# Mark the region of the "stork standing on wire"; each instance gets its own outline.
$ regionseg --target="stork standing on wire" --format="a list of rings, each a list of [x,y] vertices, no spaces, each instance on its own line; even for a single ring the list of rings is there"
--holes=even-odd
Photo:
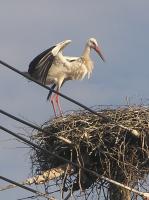
[[[82,80],[87,74],[89,78],[94,66],[90,56],[91,49],[94,49],[96,51],[103,61],[105,61],[97,42],[95,38],[90,38],[87,42],[85,46],[84,50],[81,56],[79,57],[72,57],[64,56],[62,53],[63,49],[71,42],[71,40],[67,40],[63,41],[52,47],[46,50],[33,59],[29,66],[28,72],[30,76],[43,84],[48,85],[49,85],[53,84],[51,88],[54,89],[56,86],[56,91],[59,92],[61,87],[64,83],[65,81],[72,80]],[[61,116],[62,114],[62,110],[59,101],[59,95],[57,94],[53,94],[53,96],[51,90],[47,98],[51,101],[55,115],[56,116],[57,116],[56,111],[56,105],[58,109]]]

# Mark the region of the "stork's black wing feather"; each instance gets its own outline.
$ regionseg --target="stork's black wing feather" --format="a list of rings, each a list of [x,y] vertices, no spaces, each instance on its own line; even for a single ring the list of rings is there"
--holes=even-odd
[[[54,46],[52,46],[52,47],[44,51],[33,59],[29,65],[28,73],[32,76],[30,77],[32,77],[44,84],[45,84],[47,76],[49,69],[51,66],[53,62],[54,57],[52,53],[52,49],[56,47]]]

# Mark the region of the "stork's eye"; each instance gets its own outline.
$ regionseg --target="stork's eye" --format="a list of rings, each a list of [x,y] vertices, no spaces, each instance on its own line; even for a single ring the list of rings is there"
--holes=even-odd
[[[93,40],[92,43],[95,47],[96,45],[94,41]]]

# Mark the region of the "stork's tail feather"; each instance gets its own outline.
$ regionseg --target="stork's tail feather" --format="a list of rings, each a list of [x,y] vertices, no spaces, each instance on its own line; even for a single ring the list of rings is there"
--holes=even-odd
[[[49,92],[48,97],[47,95],[47,100],[49,100],[53,92],[54,91],[51,90],[53,90],[55,90],[54,89],[56,86],[56,84],[53,84],[50,91]]]
[[[26,71],[25,72],[21,72],[26,76],[31,77],[31,75]]]
[[[26,72],[22,72],[22,75],[23,73],[26,78],[28,77],[29,81],[28,79],[29,82],[33,80],[30,80],[34,78],[29,74],[29,73],[25,71]]]

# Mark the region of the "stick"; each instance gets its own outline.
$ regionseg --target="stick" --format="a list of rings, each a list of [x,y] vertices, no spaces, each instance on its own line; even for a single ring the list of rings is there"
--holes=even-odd
[[[131,128],[126,127],[122,125],[117,125],[120,127],[128,131],[136,137],[140,138],[138,137],[140,137],[140,133],[136,130]]]
[[[42,175],[38,175],[27,179],[21,183],[19,184],[24,185],[40,184],[42,184],[48,181],[59,177],[63,175],[64,174],[67,167],[67,165],[62,165],[62,166],[55,168],[53,168],[44,172]],[[0,187],[0,191],[5,191],[3,190],[11,189],[17,187],[17,185],[11,184],[3,187]]]

